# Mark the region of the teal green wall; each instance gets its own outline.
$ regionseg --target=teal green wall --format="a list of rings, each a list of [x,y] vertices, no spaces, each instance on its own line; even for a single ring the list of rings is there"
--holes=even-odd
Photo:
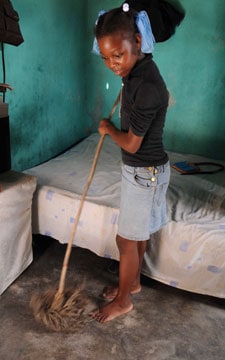
[[[186,17],[183,23],[177,31],[176,35],[167,43],[157,46],[155,58],[160,68],[167,83],[175,104],[169,109],[165,135],[165,144],[168,149],[184,152],[195,153],[205,155],[214,158],[225,159],[225,57],[225,27],[224,23],[225,11],[225,4],[224,0],[208,0],[202,1],[188,0],[182,1],[187,12]]]
[[[20,25],[25,41],[18,47],[5,44],[6,80],[15,90],[6,93],[6,100],[9,104],[11,138],[12,168],[16,170],[23,170],[46,160],[61,152],[83,137],[96,130],[100,118],[108,115],[120,88],[121,80],[104,67],[101,58],[91,54],[93,36],[92,31],[99,9],[108,9],[120,5],[122,1],[104,0],[95,1],[89,0],[48,0],[42,1],[12,0],[13,5],[20,15]],[[225,72],[224,68],[225,52],[225,28],[224,24],[225,10],[225,0],[180,0],[187,12],[185,20],[177,30],[176,35],[166,43],[156,44],[154,57],[166,82],[172,98],[172,104],[168,112],[164,138],[167,150],[195,153],[219,159],[225,159]],[[118,111],[114,121],[118,124]]]
[[[12,162],[12,169],[21,170],[39,163],[59,153],[87,134],[85,123],[86,114],[84,101],[85,97],[85,88],[84,75],[85,71],[84,56],[84,34],[86,13],[84,1],[62,0],[47,0],[43,1],[35,0],[30,1],[24,0],[13,0],[12,2],[20,17],[20,25],[24,38],[24,43],[17,47],[5,44],[6,80],[15,90],[6,93],[6,100],[9,104]]]

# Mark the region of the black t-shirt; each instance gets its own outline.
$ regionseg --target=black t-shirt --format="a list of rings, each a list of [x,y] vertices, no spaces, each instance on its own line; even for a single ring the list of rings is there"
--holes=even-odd
[[[165,164],[168,160],[168,155],[164,150],[162,138],[168,102],[168,91],[156,65],[152,59],[152,55],[150,53],[137,63],[127,77],[123,78],[122,98],[121,107],[121,131],[128,132],[130,127],[135,136],[144,136],[140,149],[134,154],[129,153],[122,149],[122,159],[125,164],[132,166],[138,167],[157,166]]]

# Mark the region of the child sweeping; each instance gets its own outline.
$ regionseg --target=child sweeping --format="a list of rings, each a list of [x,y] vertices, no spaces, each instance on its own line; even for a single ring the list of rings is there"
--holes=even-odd
[[[119,270],[119,282],[118,287],[106,287],[103,291],[103,298],[110,301],[100,308],[92,312],[91,316],[99,322],[104,323],[129,312],[133,309],[132,294],[138,294],[141,290],[140,276],[142,264],[147,242],[152,234],[156,232],[167,223],[166,194],[170,177],[170,166],[168,156],[164,149],[163,142],[163,133],[168,103],[168,92],[163,79],[153,59],[152,54],[155,40],[148,15],[145,11],[138,12],[130,7],[128,3],[124,3],[121,7],[113,9],[107,12],[101,12],[95,27],[95,38],[93,51],[101,56],[106,66],[122,79],[121,108],[121,129],[117,129],[112,122],[107,119],[102,119],[99,124],[99,134],[104,135],[109,135],[121,149],[122,157],[122,173],[120,211],[116,241],[120,253]]]

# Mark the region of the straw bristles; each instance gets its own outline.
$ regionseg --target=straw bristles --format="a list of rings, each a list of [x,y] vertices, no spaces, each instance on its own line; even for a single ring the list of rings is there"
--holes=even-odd
[[[49,329],[55,331],[72,332],[76,331],[86,324],[90,317],[85,313],[85,307],[87,304],[87,298],[80,288],[74,289],[67,289],[61,294],[56,290],[49,290],[44,293],[40,294],[33,294],[30,303],[30,305],[33,310],[35,318],[38,322],[43,324]]]

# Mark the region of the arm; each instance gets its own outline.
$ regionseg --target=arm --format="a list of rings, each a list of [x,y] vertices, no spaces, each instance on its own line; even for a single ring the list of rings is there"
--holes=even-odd
[[[136,153],[140,147],[143,139],[143,137],[137,136],[136,135],[132,133],[131,129],[130,128],[128,132],[123,132],[119,130],[115,127],[113,123],[106,119],[102,119],[100,122],[98,130],[101,135],[110,135],[112,138],[117,144],[120,147],[126,151],[130,153]]]

